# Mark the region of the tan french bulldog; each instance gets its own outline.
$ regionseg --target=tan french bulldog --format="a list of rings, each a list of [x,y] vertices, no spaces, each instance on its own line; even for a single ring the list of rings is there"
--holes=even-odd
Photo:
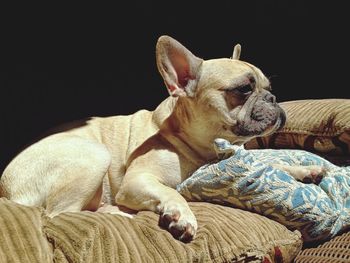
[[[275,96],[270,93],[270,82],[258,68],[246,62],[239,60],[240,46],[235,46],[232,58],[205,60],[198,58],[177,41],[168,36],[161,36],[157,42],[156,51],[157,66],[171,96],[165,100],[153,111],[141,110],[132,115],[90,119],[85,125],[49,136],[28,147],[12,160],[3,173],[0,184],[0,195],[23,205],[45,207],[49,216],[53,217],[60,213],[86,210],[127,215],[120,207],[124,207],[134,210],[150,210],[160,214],[160,225],[169,230],[175,238],[184,241],[190,241],[197,231],[197,221],[185,200],[174,188],[202,165],[215,159],[215,152],[212,145],[215,138],[224,138],[235,144],[242,144],[253,137],[267,135],[282,127],[285,121],[285,113],[276,102]]]

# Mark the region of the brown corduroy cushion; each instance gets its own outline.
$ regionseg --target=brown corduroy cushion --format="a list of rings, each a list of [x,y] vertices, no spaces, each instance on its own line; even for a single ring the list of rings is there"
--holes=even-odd
[[[178,262],[263,262],[276,262],[283,259],[283,262],[291,262],[300,250],[302,244],[299,231],[291,232],[281,225],[260,215],[232,208],[206,203],[191,203],[190,205],[199,222],[199,229],[195,239],[188,245],[174,239],[169,233],[158,226],[158,215],[152,212],[140,212],[132,219],[114,215],[86,212],[62,214],[48,221],[45,226],[45,232],[49,239],[54,245],[54,259],[59,262]]]
[[[295,260],[295,263],[346,263],[350,262],[350,232],[348,232],[338,236],[323,244],[318,246],[317,248],[311,248],[305,249],[299,253]]]
[[[52,253],[46,238],[42,231],[43,222],[42,218],[43,214],[43,209],[23,206],[14,203],[4,198],[0,198],[0,262],[8,263],[15,262],[27,263],[40,262],[52,262]]]
[[[245,145],[245,149],[266,148],[271,148],[302,149],[316,153],[336,163],[346,164],[350,165],[350,160],[349,156],[350,150],[350,99],[327,99],[313,100],[309,100],[302,100],[283,102],[280,104],[287,114],[287,121],[284,128],[270,136],[253,139]]]
[[[124,262],[248,262],[291,262],[300,251],[302,245],[301,236],[298,231],[292,232],[282,225],[260,215],[237,209],[206,203],[190,203],[191,207],[198,220],[199,229],[195,239],[191,243],[185,244],[174,239],[169,233],[158,226],[158,215],[148,211],[140,212],[132,219],[116,215],[89,212],[65,213],[51,219],[45,216],[42,209],[22,206],[2,198],[0,198],[0,262]]]

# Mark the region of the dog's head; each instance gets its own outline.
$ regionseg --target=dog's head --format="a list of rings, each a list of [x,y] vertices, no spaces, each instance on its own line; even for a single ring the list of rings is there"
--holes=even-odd
[[[241,46],[236,44],[231,58],[204,60],[197,57],[177,41],[168,36],[161,36],[158,41],[156,50],[157,56],[157,66],[171,95],[185,102],[188,112],[186,112],[187,123],[193,127],[198,136],[203,137],[207,134],[208,139],[216,137],[225,138],[232,143],[241,144],[254,137],[267,135],[283,127],[286,118],[283,109],[277,104],[275,96],[271,94],[270,82],[258,68],[246,62],[239,60]]]

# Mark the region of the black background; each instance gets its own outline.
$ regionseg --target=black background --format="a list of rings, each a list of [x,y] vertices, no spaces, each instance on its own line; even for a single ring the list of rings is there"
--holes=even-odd
[[[1,44],[0,63],[0,111],[1,115],[0,140],[0,171],[19,149],[48,128],[64,122],[91,116],[104,116],[120,114],[129,114],[141,108],[153,109],[168,95],[155,65],[155,45],[158,37],[167,34],[177,39],[198,56],[206,59],[231,56],[233,45],[239,42],[242,46],[241,59],[258,66],[271,79],[273,90],[279,101],[299,99],[336,98],[350,98],[348,79],[348,51],[349,17],[343,1],[265,0],[225,1],[131,1],[115,1],[114,5],[92,4],[52,4],[4,6],[0,9]]]

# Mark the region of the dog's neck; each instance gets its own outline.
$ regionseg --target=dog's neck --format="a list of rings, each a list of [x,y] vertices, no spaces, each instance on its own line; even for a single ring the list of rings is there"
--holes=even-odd
[[[192,162],[198,166],[202,165],[216,158],[216,155],[213,146],[213,142],[215,138],[208,137],[211,133],[206,130],[202,130],[201,127],[197,127],[193,108],[194,106],[192,101],[186,98],[178,97],[176,98],[170,97],[162,102],[154,112],[154,120],[160,128],[159,133],[172,144],[174,145],[177,150],[182,151],[181,154],[189,158]]]

